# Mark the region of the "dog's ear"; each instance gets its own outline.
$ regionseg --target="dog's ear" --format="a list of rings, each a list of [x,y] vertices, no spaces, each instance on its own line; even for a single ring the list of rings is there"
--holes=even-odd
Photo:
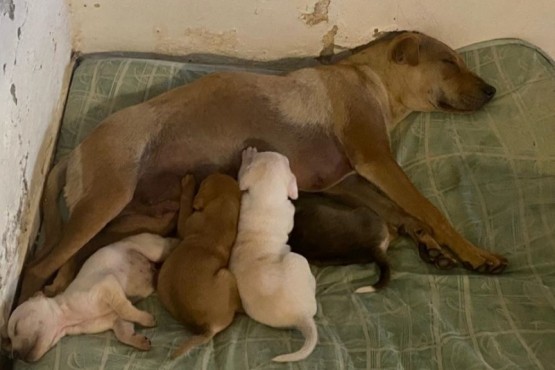
[[[242,159],[241,163],[246,166],[250,165],[254,159],[257,153],[257,148],[255,147],[249,147],[245,149],[244,149],[242,153]]]
[[[199,196],[196,196],[193,202],[193,204],[192,206],[194,211],[202,211],[202,210],[204,207],[204,201],[203,197]]]
[[[291,174],[291,178],[288,185],[288,197],[293,200],[296,200],[298,197],[298,188],[296,178],[293,174]]]
[[[239,176],[239,187],[241,191],[246,191],[251,186],[254,181],[255,177],[256,177],[255,170],[253,170],[251,166],[246,166],[241,172]]]
[[[418,65],[420,57],[420,40],[417,35],[411,34],[407,34],[409,35],[399,37],[398,40],[394,41],[394,42],[390,56],[393,61],[398,64],[407,64],[413,66]]]

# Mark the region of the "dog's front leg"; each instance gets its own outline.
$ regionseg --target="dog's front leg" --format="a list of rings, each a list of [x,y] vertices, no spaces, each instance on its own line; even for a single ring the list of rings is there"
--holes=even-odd
[[[400,234],[407,235],[413,239],[418,245],[420,255],[423,260],[434,265],[439,268],[444,269],[448,269],[455,266],[457,262],[447,250],[439,245],[432,236],[432,230],[421,221],[410,215],[404,211],[395,203],[380,191],[371,183],[366,180],[357,173],[347,177],[339,183],[326,190],[325,193],[339,198],[341,202],[349,205],[353,207],[358,207],[363,206],[373,210],[393,229],[394,234]]]
[[[346,125],[336,132],[345,149],[347,155],[356,172],[370,182],[374,184],[404,211],[421,221],[431,229],[433,239],[443,246],[447,247],[463,264],[467,268],[480,272],[497,273],[503,271],[507,264],[506,259],[502,257],[486,251],[475,246],[461,236],[435,206],[422,195],[411,182],[392,156],[389,145],[385,122],[383,117],[371,117],[367,114],[355,114],[351,112],[350,119]]]

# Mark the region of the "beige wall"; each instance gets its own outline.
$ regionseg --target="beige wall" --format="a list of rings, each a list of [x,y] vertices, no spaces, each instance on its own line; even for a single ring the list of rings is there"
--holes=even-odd
[[[555,57],[555,0],[549,0],[394,0],[318,0],[267,0],[70,0],[74,34],[74,48],[85,53],[103,51],[135,51],[182,55],[197,52],[205,52],[265,60],[289,56],[317,55],[327,45],[332,43],[346,48],[370,41],[375,30],[416,29],[440,38],[455,48],[491,38],[518,37],[534,43]]]
[[[61,112],[62,92],[67,80],[67,74],[71,53],[68,12],[64,0],[0,0],[0,190],[0,328],[4,324],[12,302],[23,260],[33,228],[45,171]]]

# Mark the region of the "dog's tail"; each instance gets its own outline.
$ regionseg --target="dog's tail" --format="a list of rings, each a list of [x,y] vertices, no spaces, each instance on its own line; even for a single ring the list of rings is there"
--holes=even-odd
[[[186,354],[190,351],[196,347],[204,344],[210,341],[214,337],[215,333],[209,330],[199,335],[195,335],[191,337],[186,340],[174,351],[172,355],[171,354],[172,359],[176,359],[176,358]]]
[[[44,246],[47,248],[51,247],[57,243],[60,237],[62,229],[62,217],[58,205],[58,198],[60,193],[66,182],[66,175],[68,163],[68,156],[59,161],[51,170],[48,175],[42,200],[43,220],[45,239]]]
[[[375,249],[373,256],[372,256],[375,262],[379,269],[379,278],[377,282],[373,285],[361,287],[355,290],[355,293],[367,293],[374,292],[383,288],[389,283],[391,276],[391,269],[386,255],[386,251],[390,241],[389,238],[385,238],[379,247]]]
[[[305,318],[296,328],[301,331],[301,332],[305,338],[305,342],[301,349],[296,352],[280,355],[273,358],[273,361],[280,362],[288,362],[299,361],[304,359],[310,355],[314,349],[318,341],[318,333],[316,325],[314,320],[311,316],[310,318]]]

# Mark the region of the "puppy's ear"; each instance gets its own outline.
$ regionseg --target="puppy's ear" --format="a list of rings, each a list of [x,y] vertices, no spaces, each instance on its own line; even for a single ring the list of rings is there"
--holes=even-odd
[[[244,165],[248,166],[252,162],[254,158],[257,153],[257,148],[253,147],[249,147],[242,151],[242,165]]]
[[[420,52],[420,40],[417,35],[412,34],[408,34],[404,36],[401,36],[394,42],[390,56],[392,61],[398,64],[407,64],[412,66],[416,66],[419,62]]]
[[[199,196],[195,197],[195,198],[192,206],[195,211],[202,211],[202,210],[204,207],[204,201],[203,197]]]
[[[239,187],[241,191],[246,191],[253,184],[255,177],[255,173],[256,171],[250,166],[246,166],[240,173],[238,181],[239,183]]]
[[[296,200],[298,197],[298,188],[296,178],[293,174],[291,174],[291,178],[288,185],[288,197],[293,200]]]

